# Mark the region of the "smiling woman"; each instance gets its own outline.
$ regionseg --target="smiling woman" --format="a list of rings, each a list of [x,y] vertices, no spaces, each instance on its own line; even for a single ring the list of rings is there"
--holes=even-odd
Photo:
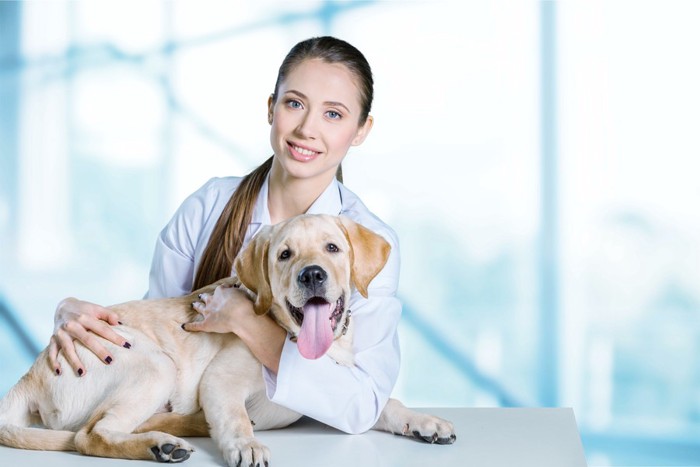
[[[240,290],[231,290],[226,304],[197,323],[184,325],[185,330],[237,334],[264,367],[267,396],[275,403],[351,433],[367,431],[377,422],[397,379],[400,360],[397,331],[402,306],[396,296],[400,256],[395,232],[370,212],[358,198],[335,179],[350,147],[362,144],[371,128],[372,74],[365,57],[351,44],[333,37],[318,37],[299,42],[285,58],[267,107],[273,156],[243,179],[232,177],[214,179],[187,198],[158,238],[151,270],[148,298],[179,296],[232,275],[238,252],[255,237],[258,243],[264,226],[275,225],[306,213],[343,214],[360,225],[387,246],[370,250],[387,252],[376,273],[365,279],[352,268],[356,291],[331,296],[314,292],[323,281],[311,269],[294,273],[310,296],[286,296],[296,312],[303,314],[296,339],[288,339],[284,329],[268,315],[255,317],[270,307],[259,305],[265,294],[258,290],[255,305]],[[67,298],[57,308],[55,329],[50,353],[56,373],[61,374],[57,356],[60,348],[78,375],[83,376],[87,370],[76,356],[73,338],[80,341],[109,365],[115,357],[91,337],[89,330],[123,347],[128,344],[109,327],[118,321],[116,316],[98,305]],[[353,311],[353,357],[357,365],[345,368],[324,357],[334,334],[343,333],[342,317],[336,313],[339,304]],[[339,257],[338,240],[327,241],[322,256]],[[293,263],[293,244],[273,248],[291,257],[276,258],[284,264]],[[366,266],[360,249],[345,248],[346,254]],[[261,270],[259,260],[237,273],[243,282],[249,270]],[[345,234],[351,236],[358,228],[344,227]],[[371,235],[359,229],[359,237],[366,239]]]

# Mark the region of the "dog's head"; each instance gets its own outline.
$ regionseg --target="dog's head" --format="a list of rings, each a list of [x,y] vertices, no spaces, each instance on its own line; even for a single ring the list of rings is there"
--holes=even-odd
[[[296,337],[300,352],[305,358],[315,359],[324,355],[335,339],[342,335],[349,316],[348,308],[352,286],[366,298],[369,284],[385,265],[390,252],[390,244],[377,234],[347,218],[324,215],[302,215],[273,226],[263,228],[235,260],[235,268],[241,283],[256,294],[255,310],[259,315],[271,311],[279,324]]]

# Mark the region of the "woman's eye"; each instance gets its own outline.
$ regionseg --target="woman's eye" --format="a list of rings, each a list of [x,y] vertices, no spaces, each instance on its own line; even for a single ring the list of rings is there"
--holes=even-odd
[[[332,243],[328,243],[330,244],[327,244],[326,249],[328,252],[335,253],[339,252],[339,250],[338,246]]]
[[[341,119],[342,117],[343,116],[339,113],[335,111],[329,111],[325,114],[331,119]]]
[[[302,104],[298,101],[293,99],[291,99],[287,101],[287,106],[293,109],[298,109],[302,108]]]
[[[279,256],[279,260],[282,261],[289,259],[291,256],[291,251],[288,249],[286,249],[282,251]]]

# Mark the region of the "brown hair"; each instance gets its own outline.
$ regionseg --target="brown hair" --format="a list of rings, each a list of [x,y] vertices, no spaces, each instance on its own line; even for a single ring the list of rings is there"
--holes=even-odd
[[[243,178],[224,208],[215,226],[205,249],[194,280],[192,291],[231,275],[233,262],[242,247],[258,195],[271,168],[274,155],[261,165]],[[364,124],[370,112],[373,98],[373,80],[370,66],[361,52],[347,42],[333,37],[326,36],[309,39],[296,44],[289,52],[280,66],[272,98],[273,103],[276,102],[280,85],[297,65],[307,59],[320,59],[328,63],[342,63],[358,78],[360,91],[362,110],[360,117],[360,124]],[[336,177],[342,183],[342,167],[338,166]]]

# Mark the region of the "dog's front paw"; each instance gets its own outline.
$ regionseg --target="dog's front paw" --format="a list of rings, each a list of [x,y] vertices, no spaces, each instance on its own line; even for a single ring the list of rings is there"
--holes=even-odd
[[[224,451],[224,456],[227,462],[230,467],[247,467],[252,466],[263,467],[269,467],[270,451],[266,446],[260,443],[254,438],[250,438],[238,438],[233,441],[229,449]]]
[[[188,459],[194,450],[193,447],[183,440],[179,440],[175,442],[168,441],[151,447],[151,451],[158,462],[171,463],[177,463],[182,462]]]
[[[417,439],[433,444],[453,444],[456,440],[453,424],[448,421],[432,415],[420,415],[414,417],[404,425],[403,432],[404,436],[411,436]]]

